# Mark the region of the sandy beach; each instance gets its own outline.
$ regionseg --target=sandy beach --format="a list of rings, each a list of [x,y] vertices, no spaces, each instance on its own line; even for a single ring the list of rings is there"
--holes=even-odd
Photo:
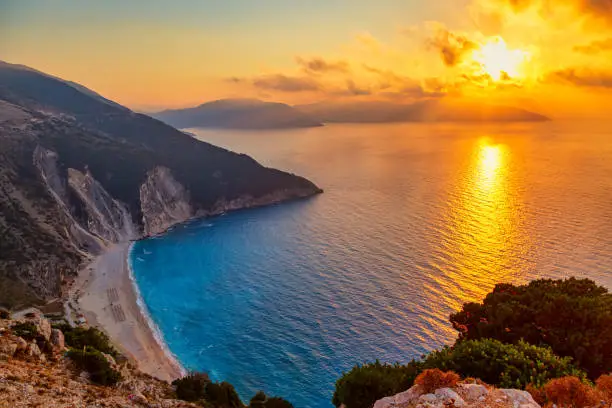
[[[101,329],[107,333],[113,342],[122,352],[130,357],[137,363],[140,370],[162,380],[171,381],[181,376],[182,369],[179,363],[167,353],[155,337],[144,314],[138,305],[137,298],[129,273],[128,262],[130,243],[121,243],[111,247],[103,254],[98,257],[81,272],[74,288],[78,307],[85,316],[88,323]]]

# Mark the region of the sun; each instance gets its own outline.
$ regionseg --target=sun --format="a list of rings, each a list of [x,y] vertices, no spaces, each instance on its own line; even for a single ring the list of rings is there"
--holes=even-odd
[[[506,42],[500,37],[496,37],[491,39],[473,52],[473,60],[480,65],[483,72],[487,74],[496,81],[498,81],[506,76],[514,78],[521,76],[521,70],[530,57],[529,52],[517,49],[514,50],[508,49]]]

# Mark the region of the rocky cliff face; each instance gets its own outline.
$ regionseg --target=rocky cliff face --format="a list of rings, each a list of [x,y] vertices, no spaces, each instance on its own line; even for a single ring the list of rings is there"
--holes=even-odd
[[[179,183],[173,176],[171,170],[165,167],[157,167],[149,172],[145,181],[140,187],[140,199],[142,207],[144,230],[145,235],[154,235],[163,232],[176,223],[182,222],[194,216],[194,212],[190,203],[191,199],[184,186]]]
[[[82,203],[87,225],[87,230],[95,234],[99,237],[108,242],[121,242],[136,238],[139,234],[126,205],[114,199],[94,177],[89,172],[83,173],[74,169],[68,169],[68,184]]]
[[[303,177],[264,167],[248,156],[234,153],[200,141],[158,121],[102,99],[81,87],[21,66],[0,63],[0,231],[3,235],[0,244],[0,306],[23,306],[61,296],[62,290],[88,256],[97,254],[110,244],[162,232],[171,226],[195,216],[207,216],[238,209],[269,204],[291,199],[310,196],[322,191]]]

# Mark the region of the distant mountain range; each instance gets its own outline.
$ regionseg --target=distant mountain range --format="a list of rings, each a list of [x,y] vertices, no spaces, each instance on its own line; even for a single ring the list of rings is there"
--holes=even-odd
[[[323,123],[383,123],[416,122],[533,122],[550,120],[548,117],[519,108],[463,101],[459,102],[442,99],[421,101],[413,103],[400,103],[385,101],[369,101],[349,102],[327,101],[310,104],[291,106],[285,104],[266,102],[254,99],[223,99],[206,103],[194,108],[168,110],[152,114],[152,116],[178,128],[190,128],[194,127],[248,129],[281,129],[322,126]]]
[[[412,103],[399,103],[384,101],[358,102],[324,102],[295,106],[295,108],[324,123],[382,123],[405,122],[522,122],[545,121],[550,120],[548,117],[519,108],[465,101],[441,100],[429,100]]]
[[[205,103],[199,106],[192,108],[163,111],[150,115],[168,124],[178,128],[206,127],[215,128],[252,129],[275,129],[311,127],[322,126],[322,124],[304,113],[286,104],[266,102],[254,99],[225,99]]]

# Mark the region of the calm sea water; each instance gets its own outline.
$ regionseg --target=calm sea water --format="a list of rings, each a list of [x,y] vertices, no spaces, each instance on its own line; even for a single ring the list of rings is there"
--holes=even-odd
[[[355,364],[370,361],[404,362],[455,340],[456,335],[446,319],[466,301],[480,300],[498,282],[522,283],[538,277],[586,276],[612,289],[612,127],[600,124],[555,122],[542,124],[483,126],[457,125],[347,125],[291,131],[258,132],[194,131],[203,140],[254,156],[260,163],[304,175],[325,189],[325,194],[307,200],[240,212],[177,227],[163,237],[137,242],[131,255],[134,272],[147,306],[171,349],[188,369],[206,370],[214,379],[232,382],[246,402],[258,389],[290,399],[297,408],[330,407],[335,379]]]

